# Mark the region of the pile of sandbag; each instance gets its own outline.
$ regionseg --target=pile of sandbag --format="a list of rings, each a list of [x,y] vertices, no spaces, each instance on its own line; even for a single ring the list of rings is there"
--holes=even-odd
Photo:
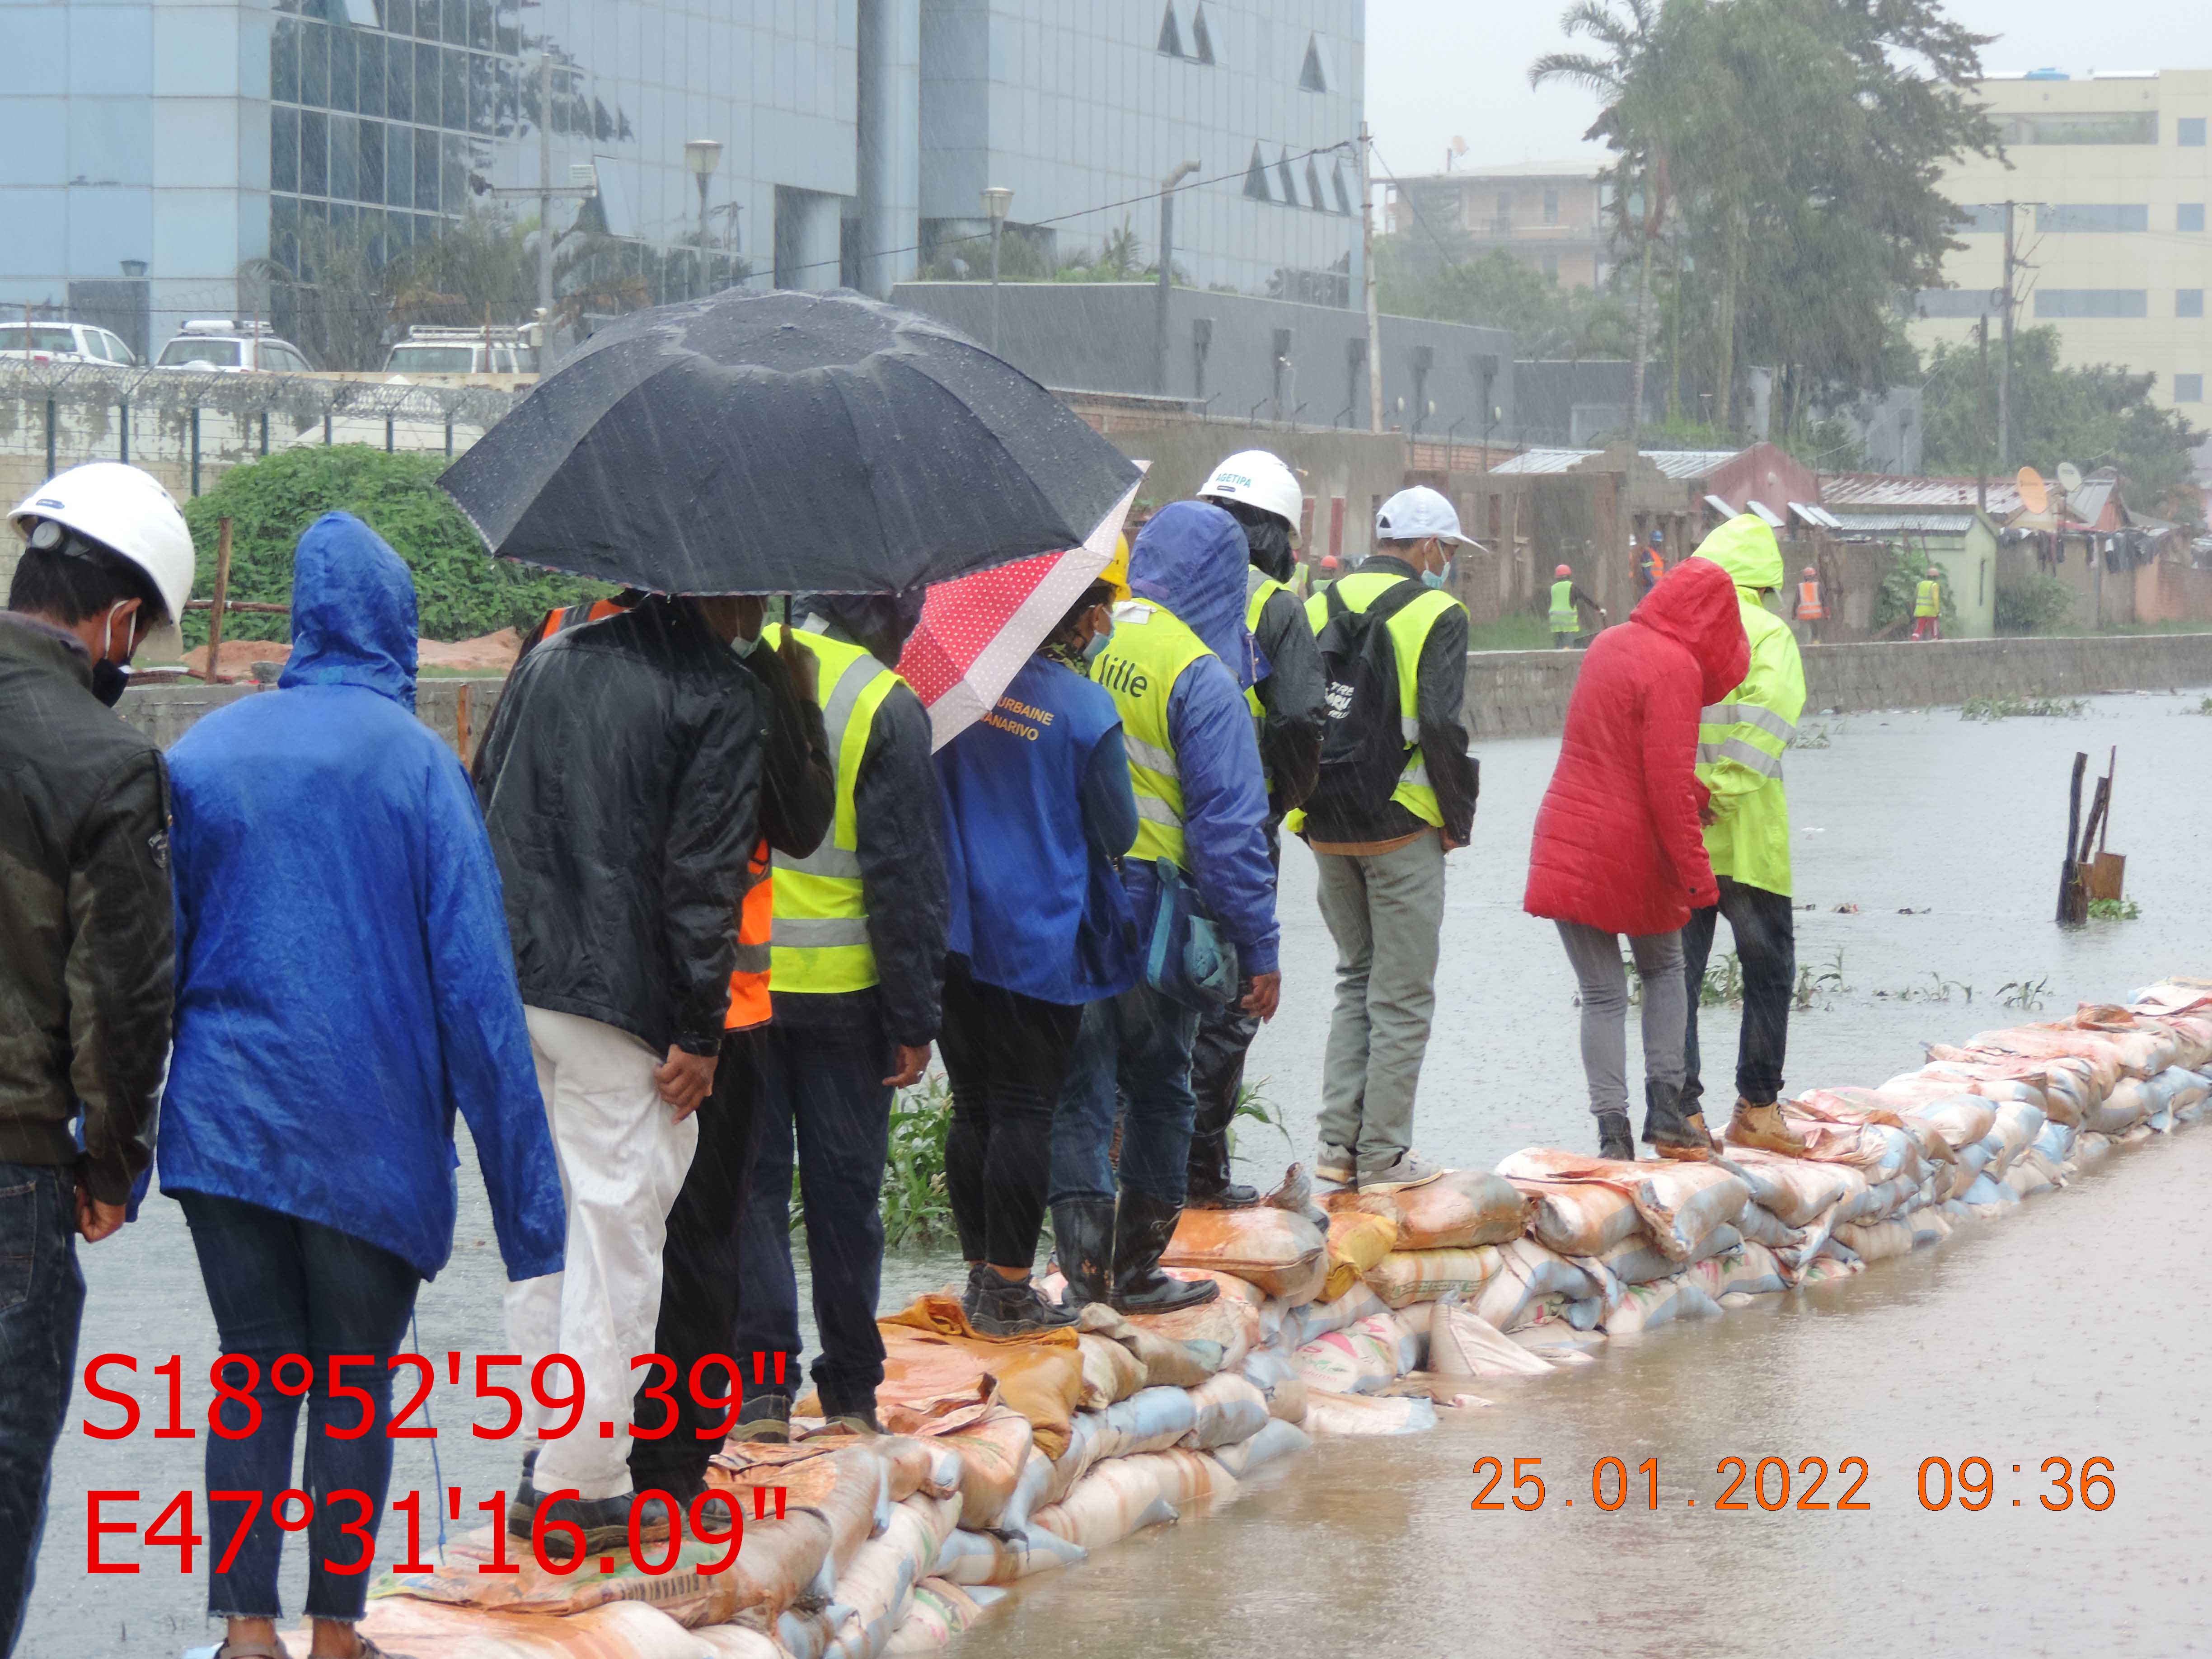
[[[2068,1182],[2083,1158],[2194,1124],[2212,1107],[2212,982],[2170,980],[2123,1005],[2085,1005],[2070,1019],[1984,1032],[1875,1088],[1815,1089],[1781,1106],[1807,1147],[1802,1158],[1725,1144],[1712,1164],[1611,1161],[1538,1147],[1402,1192],[1314,1194],[1297,1170],[1257,1208],[1187,1212],[1163,1261],[1170,1273],[1218,1285],[1217,1300],[1165,1316],[1126,1316],[1094,1304],[1073,1328],[1007,1341],[974,1334],[953,1295],[928,1296],[881,1322],[888,1357],[878,1409],[889,1433],[868,1439],[818,1432],[787,1445],[730,1444],[709,1478],[729,1489],[747,1521],[734,1562],[708,1571],[722,1552],[686,1541],[668,1571],[649,1575],[623,1560],[564,1573],[479,1574],[495,1541],[481,1531],[460,1539],[425,1573],[388,1575],[374,1587],[363,1633],[419,1659],[864,1659],[940,1650],[1022,1577],[1081,1562],[1092,1549],[1231,1499],[1248,1477],[1320,1437],[1412,1433],[1435,1425],[1437,1406],[1480,1407],[1468,1382],[1504,1388],[1591,1358],[1596,1346],[1862,1271]]]

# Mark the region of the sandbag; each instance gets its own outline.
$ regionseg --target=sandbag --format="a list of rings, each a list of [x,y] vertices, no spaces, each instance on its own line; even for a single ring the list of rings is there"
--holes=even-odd
[[[1018,1413],[996,1406],[984,1419],[941,1437],[942,1443],[957,1453],[960,1462],[958,1524],[974,1531],[998,1525],[1031,1451],[1034,1433],[1028,1420]]]
[[[1753,1199],[1786,1226],[1799,1229],[1823,1212],[1857,1195],[1869,1184],[1856,1170],[1842,1164],[1811,1162],[1753,1147],[1729,1147],[1724,1162],[1747,1182]]]
[[[1315,1265],[1323,1260],[1327,1242],[1323,1233],[1301,1213],[1265,1205],[1241,1209],[1185,1208],[1162,1261],[1167,1266],[1201,1268],[1232,1274],[1276,1297],[1300,1287],[1313,1279]]]
[[[1197,1425],[1197,1408],[1192,1390],[1182,1387],[1156,1386],[1146,1389],[1101,1414],[1089,1449],[1092,1466],[1109,1460],[1168,1449],[1177,1443]]]
[[[1039,1510],[1031,1521],[1031,1533],[1043,1531],[1090,1552],[1117,1541],[1142,1528],[1174,1521],[1179,1511],[1162,1491],[1162,1468],[1151,1457],[1118,1457],[1104,1461],[1080,1480],[1060,1501]]]
[[[793,1659],[792,1653],[765,1632],[744,1624],[725,1624],[700,1628],[690,1633],[700,1646],[697,1652],[720,1659]]]
[[[1376,1312],[1388,1310],[1385,1304],[1375,1290],[1363,1282],[1338,1297],[1285,1310],[1276,1345],[1286,1352],[1328,1331],[1341,1329]]]
[[[1273,1419],[1249,1440],[1219,1448],[1212,1454],[1227,1471],[1240,1481],[1264,1464],[1310,1448],[1313,1440],[1296,1421]]]
[[[1443,1376],[1481,1376],[1539,1374],[1553,1369],[1551,1364],[1514,1342],[1454,1297],[1441,1297],[1431,1304],[1427,1370]]]
[[[1548,1248],[1567,1256],[1594,1255],[1642,1232],[1643,1223],[1626,1192],[1601,1185],[1516,1179],[1513,1184],[1529,1203],[1528,1233]]]
[[[1881,1220],[1869,1224],[1838,1223],[1833,1235],[1863,1261],[1872,1262],[1909,1254],[1914,1247],[1914,1233],[1910,1224],[1899,1220]]]
[[[1397,1211],[1398,1235],[1395,1247],[1402,1249],[1459,1249],[1514,1240],[1523,1235],[1528,1202],[1512,1184],[1488,1170],[1448,1170],[1435,1181],[1387,1195]]]
[[[907,1614],[894,1632],[882,1652],[888,1656],[936,1652],[948,1645],[952,1637],[966,1631],[981,1614],[983,1608],[961,1587],[944,1578],[932,1577],[914,1586]]]
[[[957,1299],[939,1294],[925,1295],[901,1313],[878,1319],[886,1351],[884,1380],[877,1391],[878,1402],[899,1402],[923,1409],[939,1400],[979,1395],[987,1376],[994,1380],[1000,1403],[1030,1419],[1036,1440],[1055,1456],[1066,1446],[1070,1419],[1083,1394],[1082,1357],[1075,1331],[1063,1328],[1020,1339],[998,1340],[973,1334]]]
[[[1678,1162],[1626,1163],[1589,1158],[1545,1148],[1527,1148],[1500,1162],[1498,1172],[1511,1180],[1562,1181],[1607,1187],[1626,1194],[1634,1204],[1645,1231],[1671,1260],[1686,1261],[1692,1245],[1715,1225],[1733,1220],[1750,1194],[1745,1180],[1719,1164]],[[1888,1131],[1902,1141],[1901,1132]]]
[[[1217,1340],[1178,1340],[1097,1302],[1084,1305],[1077,1322],[1079,1334],[1109,1340],[1123,1348],[1138,1368],[1138,1387],[1159,1386],[1194,1387],[1223,1367],[1231,1345]],[[1115,1396],[1122,1399],[1136,1390],[1132,1388]]]
[[[598,1605],[558,1619],[436,1603],[403,1595],[371,1600],[358,1630],[381,1647],[422,1659],[698,1659],[705,1647],[701,1632],[690,1631],[657,1608],[631,1600]],[[307,1653],[311,1633],[304,1627],[283,1633],[291,1651]],[[763,1650],[757,1644],[723,1650],[750,1659],[766,1659]]]
[[[893,1506],[887,1524],[859,1551],[837,1579],[836,1598],[846,1612],[827,1659],[871,1659],[882,1652],[908,1611],[914,1587],[933,1571],[942,1540],[951,1533],[959,1507],[957,1499],[935,1499],[919,1495]]]
[[[1083,1364],[1083,1392],[1078,1405],[1083,1410],[1101,1410],[1137,1391],[1146,1383],[1146,1367],[1127,1346],[1106,1335],[1079,1330],[1079,1340]]]
[[[1913,1212],[1902,1222],[1911,1230],[1915,1249],[1939,1243],[1948,1237],[1954,1228],[1953,1220],[1943,1207],[1931,1206]]]
[[[1479,1290],[1500,1270],[1499,1246],[1480,1246],[1463,1249],[1391,1252],[1366,1277],[1366,1283],[1389,1308],[1395,1309],[1419,1302],[1431,1301],[1447,1293],[1469,1294]]]
[[[1328,1273],[1318,1300],[1328,1301],[1343,1296],[1395,1247],[1400,1237],[1400,1225],[1391,1217],[1347,1208],[1331,1215],[1328,1239]]]
[[[2023,1152],[2004,1176],[2003,1182],[2018,1197],[2024,1198],[2052,1189],[2059,1183],[2055,1176],[2030,1149]]]
[[[1135,1329],[1177,1342],[1203,1356],[1206,1372],[1236,1370],[1259,1340],[1260,1304],[1238,1298],[1218,1297],[1212,1301],[1166,1312],[1121,1316]],[[1152,1380],[1148,1363],[1148,1382]]]
[[[1604,1288],[1602,1282],[1578,1266],[1534,1240],[1522,1238],[1498,1247],[1499,1270],[1469,1301],[1474,1313],[1501,1333],[1526,1322],[1529,1304],[1540,1298],[1558,1294],[1577,1301],[1600,1296]]]
[[[1953,1152],[1984,1139],[1994,1124],[1997,1102],[1977,1095],[1962,1093],[1948,1096],[1914,1109],[1912,1115],[1936,1128]]]
[[[1401,1311],[1387,1310],[1357,1322],[1346,1330],[1366,1332],[1390,1346],[1400,1375],[1421,1368],[1426,1355],[1429,1320],[1427,1304],[1415,1304]]]
[[[1850,1277],[1864,1271],[1863,1263],[1856,1260],[1847,1261],[1830,1256],[1822,1256],[1812,1263],[1807,1269],[1800,1282],[1800,1286],[1807,1288]]]
[[[1734,1249],[1704,1259],[1692,1266],[1696,1282],[1716,1297],[1735,1293],[1753,1296],[1777,1293],[1789,1287],[1790,1277],[1771,1249],[1747,1238]]]
[[[1159,1490],[1181,1513],[1227,1501],[1235,1496],[1237,1483],[1224,1467],[1212,1454],[1176,1448],[1163,1452],[1146,1454],[1124,1462],[1157,1466]]]
[[[1258,1388],[1266,1400],[1271,1417],[1296,1423],[1304,1419],[1308,1406],[1307,1386],[1290,1355],[1267,1351],[1249,1356],[1239,1373]]]
[[[1428,1398],[1414,1395],[1371,1396],[1334,1393],[1316,1389],[1311,1391],[1310,1413],[1303,1426],[1309,1435],[1344,1437],[1406,1435],[1425,1431],[1436,1426],[1435,1406]]]
[[[1395,1344],[1357,1326],[1341,1331],[1328,1333],[1301,1346],[1291,1357],[1291,1364],[1310,1390],[1369,1394],[1380,1391],[1401,1374]]]
[[[1577,1262],[1587,1269],[1592,1262],[1611,1277],[1624,1284],[1643,1283],[1669,1276],[1683,1264],[1673,1262],[1646,1238],[1638,1237],[1622,1242],[1598,1256]],[[1692,1248],[1690,1261],[1695,1262],[1736,1249],[1745,1237],[1735,1224],[1724,1224],[1711,1230]],[[1745,1212],[1739,1212],[1738,1222],[1745,1218]]]
[[[1248,1439],[1265,1427],[1270,1418],[1269,1402],[1264,1393],[1243,1375],[1224,1371],[1188,1392],[1196,1413],[1193,1429],[1176,1443],[1187,1449],[1209,1451]]]
[[[1626,1287],[1620,1302],[1606,1316],[1602,1325],[1609,1339],[1638,1334],[1677,1320],[1718,1316],[1720,1311],[1716,1299],[1684,1273],[1667,1279]]]
[[[951,1582],[968,1586],[1008,1584],[1030,1575],[1081,1562],[1089,1553],[1085,1548],[1043,1528],[1026,1527],[1010,1532],[984,1534],[956,1530],[940,1547],[937,1571]]]

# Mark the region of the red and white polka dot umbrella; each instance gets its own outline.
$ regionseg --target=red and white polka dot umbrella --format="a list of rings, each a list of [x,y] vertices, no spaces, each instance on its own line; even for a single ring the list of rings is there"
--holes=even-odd
[[[932,715],[933,748],[939,748],[996,704],[1014,674],[1109,562],[1137,487],[1133,483],[1081,545],[969,574],[928,588],[921,617],[905,647],[897,670],[919,695]]]

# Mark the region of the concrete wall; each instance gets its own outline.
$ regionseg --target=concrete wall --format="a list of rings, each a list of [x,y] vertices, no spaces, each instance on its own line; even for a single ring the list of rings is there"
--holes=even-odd
[[[118,708],[125,719],[166,748],[203,716],[242,697],[260,694],[256,687],[246,685],[211,686],[189,681],[173,685],[138,687],[127,692]],[[499,677],[423,680],[416,687],[416,714],[422,720],[466,757],[472,756],[496,707],[504,680]],[[466,721],[466,744],[462,743],[464,714]]]
[[[1920,644],[1877,642],[1807,647],[1802,651],[1808,684],[1808,713],[1958,705],[1976,696],[2081,696],[2117,690],[2154,690],[2212,685],[2212,633],[2138,636],[2008,639]],[[1474,653],[1468,661],[1467,714],[1469,730],[1477,739],[1559,732],[1581,659],[1580,652]]]

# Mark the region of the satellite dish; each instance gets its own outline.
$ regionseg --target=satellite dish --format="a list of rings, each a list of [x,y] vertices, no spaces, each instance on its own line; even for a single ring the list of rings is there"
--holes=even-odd
[[[2057,469],[2057,477],[2061,488],[2069,494],[2079,491],[2082,486],[2083,477],[2078,466],[2069,462],[2062,462]]]
[[[2040,514],[2046,513],[2050,507],[2048,490],[2044,480],[2033,466],[2023,466],[2017,474],[2016,483],[2023,504],[2031,514]]]
[[[1462,156],[1468,153],[1469,146],[1463,137],[1455,136],[1450,142],[1449,149],[1454,155]]]

